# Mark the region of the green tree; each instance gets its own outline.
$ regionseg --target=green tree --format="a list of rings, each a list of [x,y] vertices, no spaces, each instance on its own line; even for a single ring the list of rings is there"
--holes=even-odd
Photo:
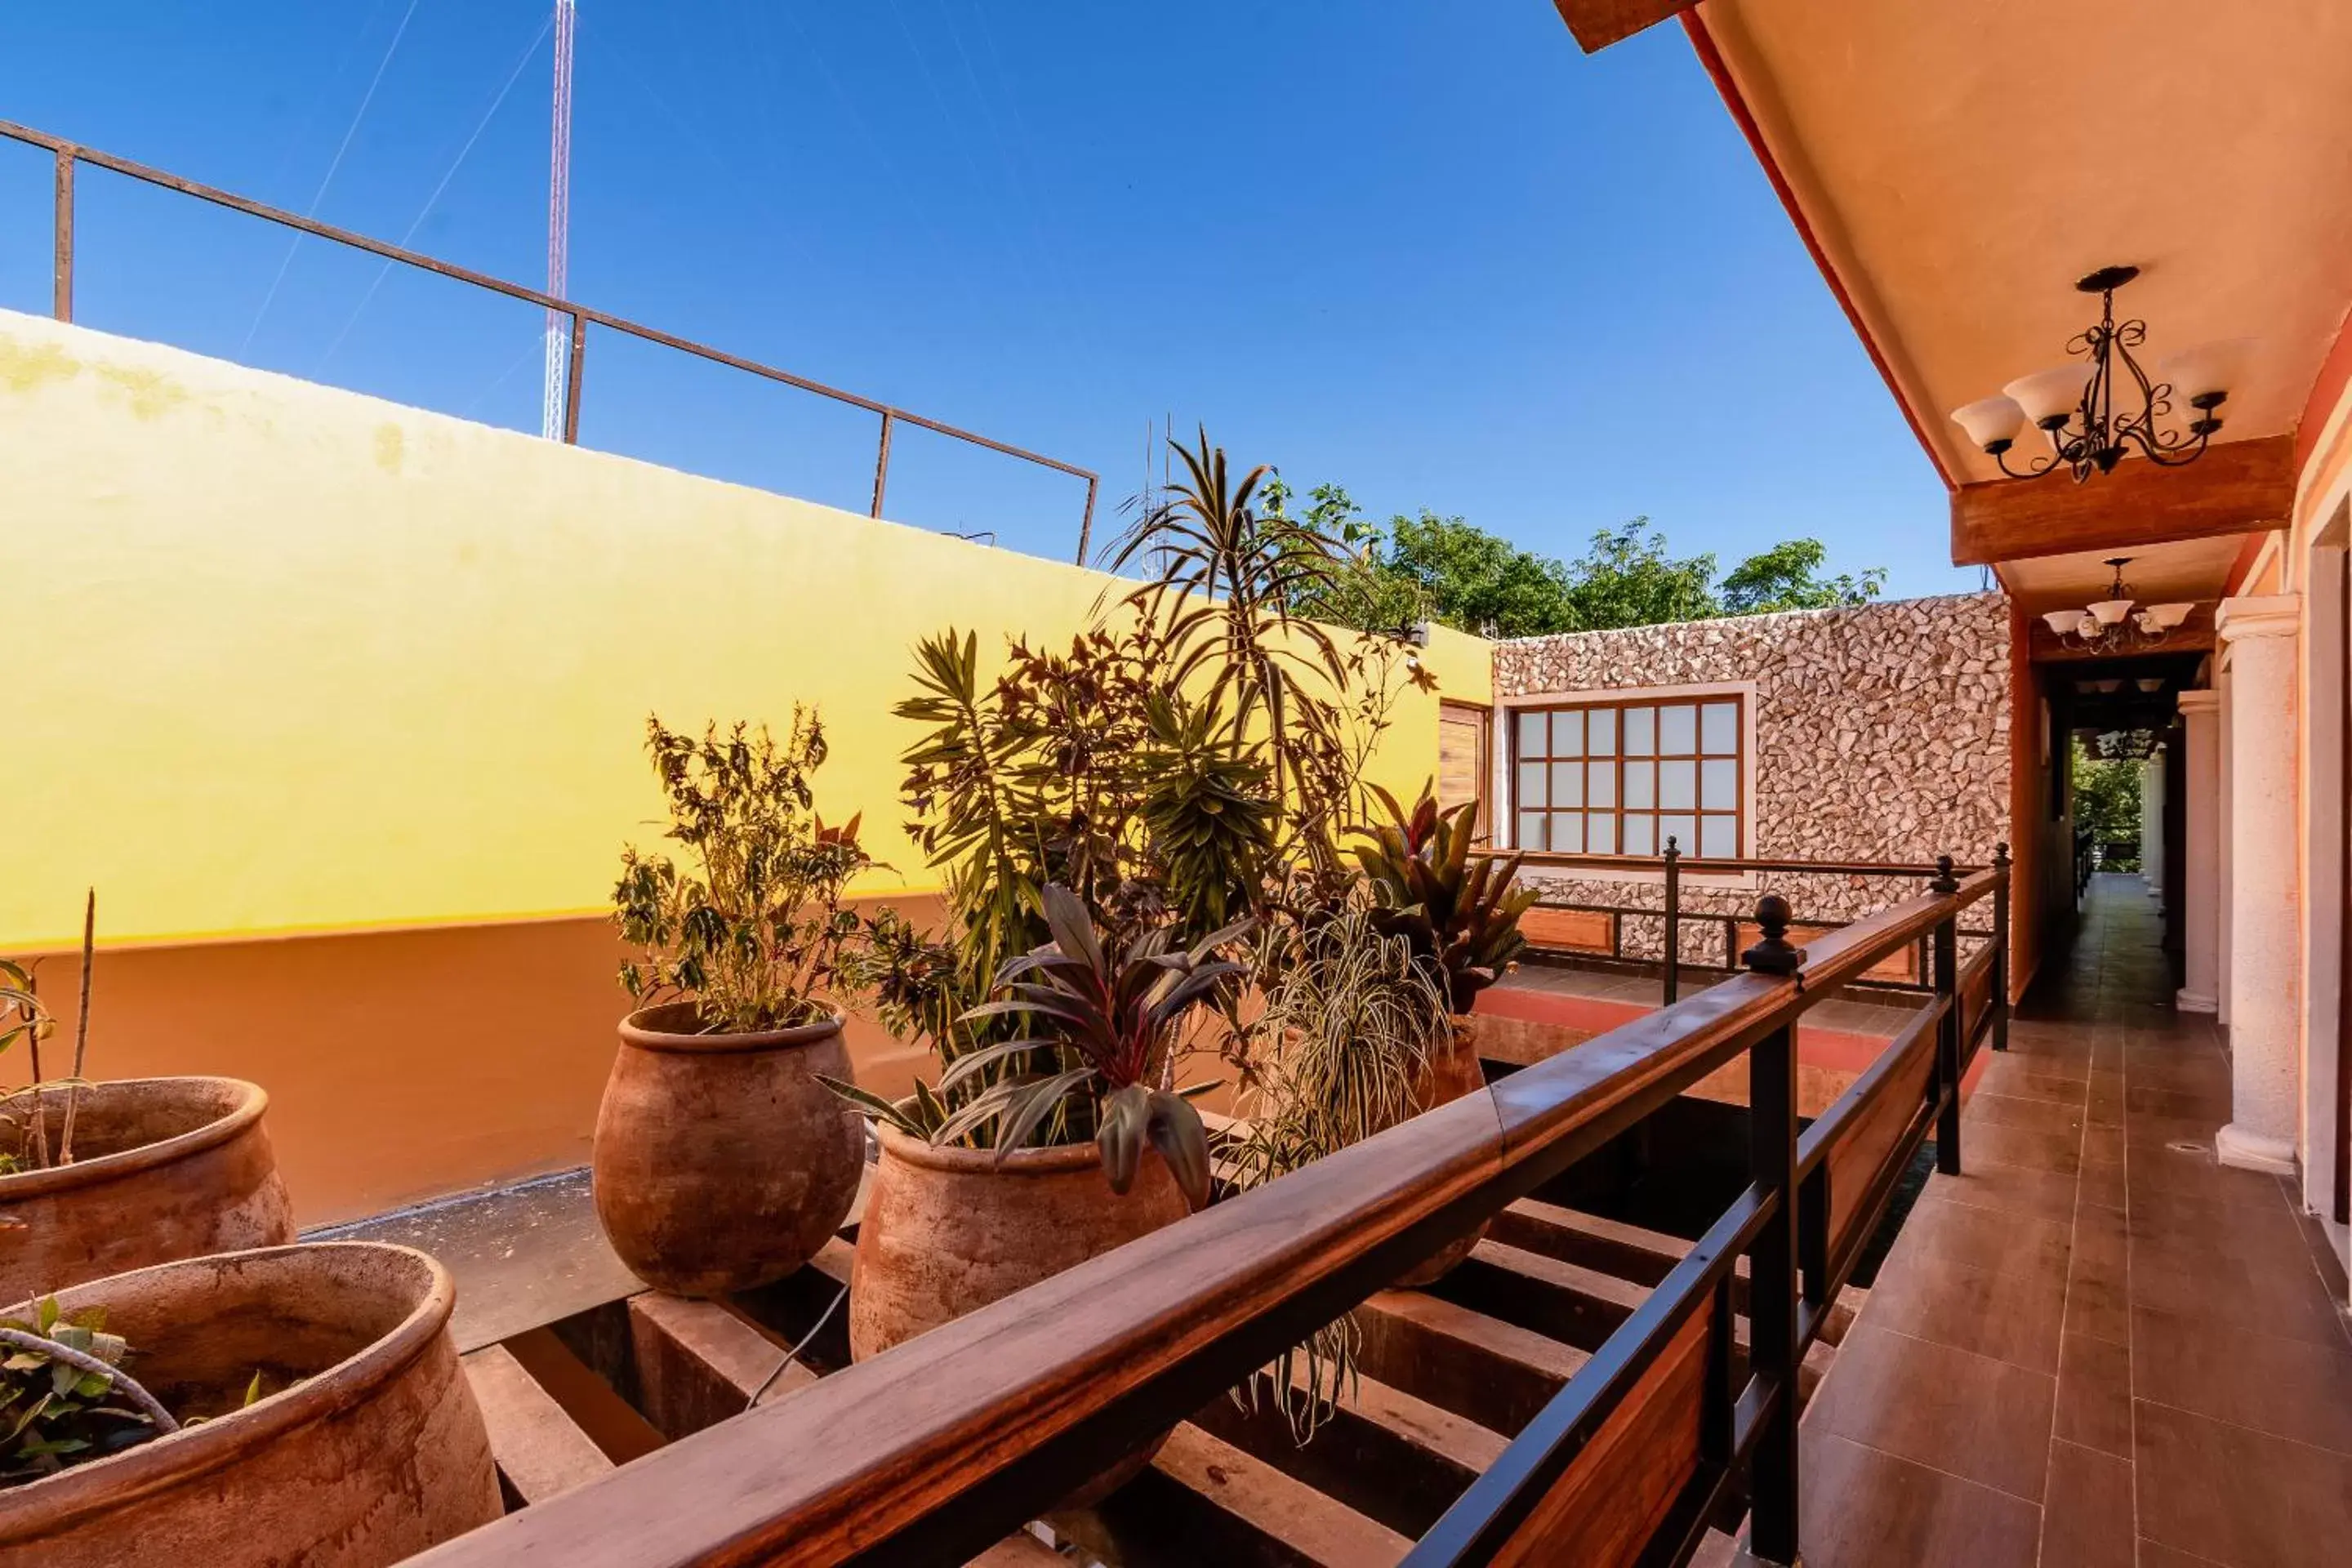
[[[1385,576],[1410,584],[1430,617],[1461,628],[1506,638],[1580,630],[1584,625],[1574,605],[1568,571],[1558,560],[1525,551],[1456,517],[1444,518],[1424,508],[1417,517],[1396,516],[1389,525],[1381,568]]]
[[[1810,537],[1784,542],[1743,561],[1724,576],[1718,587],[1724,612],[1735,616],[1859,605],[1878,597],[1887,573],[1883,567],[1826,578],[1817,575],[1828,554],[1824,544]]]
[[[2141,824],[2141,763],[2132,759],[2104,759],[2092,754],[2077,738],[2073,748],[2074,821],[2077,829],[2087,829],[2102,844],[2138,844]],[[2132,869],[2134,863],[2108,861],[2108,869]]]
[[[1647,517],[1637,517],[1621,530],[1599,530],[1586,556],[1569,569],[1572,581],[1569,597],[1580,629],[1597,630],[1712,618],[1723,613],[1712,589],[1717,560],[1708,552],[1676,561],[1667,554],[1664,532],[1649,529]]]

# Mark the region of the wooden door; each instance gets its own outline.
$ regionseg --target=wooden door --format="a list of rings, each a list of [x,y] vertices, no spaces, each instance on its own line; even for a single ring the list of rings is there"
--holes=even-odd
[[[1485,707],[1444,700],[1439,715],[1439,765],[1436,790],[1441,807],[1448,808],[1465,803],[1476,803],[1479,808],[1475,817],[1477,842],[1489,841],[1491,829],[1486,801],[1490,771],[1489,732],[1490,710]]]

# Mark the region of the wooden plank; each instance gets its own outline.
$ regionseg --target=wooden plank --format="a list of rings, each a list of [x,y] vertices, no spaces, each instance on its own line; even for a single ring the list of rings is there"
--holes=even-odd
[[[745,1412],[754,1394],[783,1363],[789,1344],[719,1303],[647,1292],[629,1300],[640,1412],[672,1441]],[[817,1373],[795,1363],[779,1374],[760,1397],[765,1403],[815,1382]]]
[[[2286,526],[2293,514],[2297,469],[2293,435],[2222,442],[2186,467],[2167,469],[2137,458],[2125,459],[2113,472],[2078,485],[2066,476],[1969,483],[1953,491],[1950,505],[1951,555],[1956,565],[1993,563],[2008,560],[2110,549],[2122,552],[2161,542],[2243,533]],[[2035,434],[2021,447],[2041,440]]]
[[[1023,1532],[1009,1536],[970,1562],[966,1568],[1070,1568],[1068,1560],[1046,1546],[1034,1536]]]
[[[460,1362],[484,1417],[509,1508],[537,1504],[614,1468],[613,1462],[504,1346],[493,1345],[465,1355]]]
[[[1612,953],[1616,915],[1606,911],[1532,907],[1522,913],[1519,931],[1530,945],[1538,949],[1604,954]]]
[[[605,1378],[579,1358],[551,1326],[530,1330],[505,1342],[505,1347],[528,1373],[615,1465],[624,1465],[662,1448],[665,1439]]]
[[[1192,1425],[1179,1426],[1145,1472],[1089,1513],[1066,1518],[1066,1533],[1113,1568],[1379,1568],[1400,1562],[1411,1545],[1407,1539],[1257,1458]]]
[[[1640,1562],[1679,1493],[1697,1469],[1707,1330],[1715,1308],[1711,1300],[1694,1314],[1491,1561],[1513,1568],[1575,1563],[1580,1568],[1613,1568]]]
[[[1589,1360],[1588,1354],[1546,1336],[1423,1292],[1391,1289],[1371,1296],[1355,1314],[1362,1336],[1359,1365],[1369,1375],[1506,1436],[1516,1435]]]
[[[1596,1351],[1648,1296],[1647,1289],[1619,1278],[1486,1239],[1452,1273],[1429,1289],[1433,1294],[1588,1352]]]
[[[1831,1144],[1827,1159],[1830,1184],[1830,1246],[1832,1258],[1853,1240],[1849,1234],[1860,1219],[1860,1207],[1903,1131],[1924,1103],[1935,1063],[1934,1031],[1924,1031],[1905,1059],[1895,1065],[1875,1093]]]
[[[1919,982],[1916,946],[1905,946],[1863,972],[1861,978],[1879,982],[1915,984]],[[1787,929],[1786,939],[1803,947],[1840,929],[1833,926],[1792,924]],[[1760,941],[1761,930],[1753,921],[1744,921],[1738,923],[1736,942],[1742,953]]]
[[[1559,1205],[1528,1199],[1517,1201],[1496,1216],[1487,1231],[1488,1239],[1649,1287],[1655,1287],[1689,1252],[1692,1243],[1682,1238]],[[1736,1261],[1733,1289],[1735,1308],[1744,1310],[1748,1261],[1743,1257]]]
[[[1367,1375],[1343,1389],[1307,1443],[1298,1442],[1289,1416],[1307,1408],[1304,1363],[1296,1368],[1287,1407],[1265,1380],[1252,1390],[1246,1404],[1223,1394],[1195,1415],[1195,1425],[1408,1538],[1425,1532],[1478,1475],[1500,1456],[1507,1443],[1503,1435]]]
[[[1584,53],[1592,54],[1691,7],[1697,0],[1555,0],[1556,8]]]

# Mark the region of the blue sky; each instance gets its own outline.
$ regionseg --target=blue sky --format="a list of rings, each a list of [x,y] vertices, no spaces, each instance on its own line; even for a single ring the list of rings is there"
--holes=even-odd
[[[593,305],[1101,470],[1107,515],[1140,486],[1149,425],[1203,423],[1238,460],[1275,462],[1298,486],[1336,479],[1375,514],[1429,507],[1569,557],[1599,528],[1647,513],[1678,552],[1738,556],[1799,533],[1823,539],[1838,569],[1885,564],[1898,595],[1977,586],[1946,562],[1945,497],[1677,29],[1666,27],[1587,59],[1543,0],[1447,5],[1206,0],[1174,11],[1069,0],[582,0],[575,85],[572,295]],[[90,1],[0,11],[0,115],[519,281],[543,281],[550,50],[540,0],[246,0],[235,6]],[[172,195],[86,171],[79,202],[80,321],[523,429],[538,427],[540,319],[530,308],[310,241]],[[592,335],[583,389],[587,443],[864,510],[873,462],[871,417],[609,334]],[[894,446],[890,515],[1066,555],[1080,508],[1077,482],[908,431]],[[0,306],[47,308],[47,159],[0,142]]]

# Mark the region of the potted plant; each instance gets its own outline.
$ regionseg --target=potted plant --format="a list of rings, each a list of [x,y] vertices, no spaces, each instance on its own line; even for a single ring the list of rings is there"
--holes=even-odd
[[[29,1085],[0,1099],[0,1300],[11,1300],[168,1260],[289,1242],[295,1234],[292,1212],[262,1120],[268,1100],[259,1086],[230,1078],[181,1077],[90,1082],[85,1077],[91,1011],[95,916],[94,893],[86,900],[79,1006],[69,1074],[45,1077],[41,1047],[55,1035],[56,1019],[40,998],[33,967],[0,959],[0,1053],[21,1046],[29,1068]]]
[[[1371,842],[1359,847],[1355,854],[1376,899],[1376,921],[1383,931],[1407,939],[1416,958],[1431,965],[1444,985],[1452,1013],[1463,1017],[1472,1013],[1477,994],[1499,980],[1528,944],[1518,928],[1521,916],[1537,900],[1537,891],[1515,886],[1522,858],[1472,853],[1475,804],[1468,803],[1441,811],[1427,784],[1409,814],[1386,789],[1370,786],[1389,817],[1385,823],[1353,830]]]
[[[641,955],[623,965],[622,983],[638,1006],[621,1022],[620,1045],[598,1113],[592,1156],[593,1199],[607,1238],[631,1270],[663,1290],[701,1296],[750,1289],[788,1275],[814,1255],[847,1215],[864,1165],[862,1127],[819,1079],[848,1080],[851,1070],[833,989],[843,944],[858,924],[842,904],[850,879],[870,863],[857,841],[857,821],[829,828],[816,814],[811,778],[826,756],[824,731],[815,713],[797,706],[785,740],[739,722],[723,734],[714,723],[698,739],[647,720],[647,748],[669,804],[668,837],[684,847],[688,865],[627,848],[614,897],[616,924]]]
[[[318,1243],[232,1253],[139,1268],[0,1310],[0,1560],[59,1568],[109,1568],[127,1563],[299,1563],[317,1568],[373,1568],[394,1563],[499,1517],[501,1504],[486,1428],[447,1330],[455,1295],[447,1272],[421,1252],[374,1243]]]

